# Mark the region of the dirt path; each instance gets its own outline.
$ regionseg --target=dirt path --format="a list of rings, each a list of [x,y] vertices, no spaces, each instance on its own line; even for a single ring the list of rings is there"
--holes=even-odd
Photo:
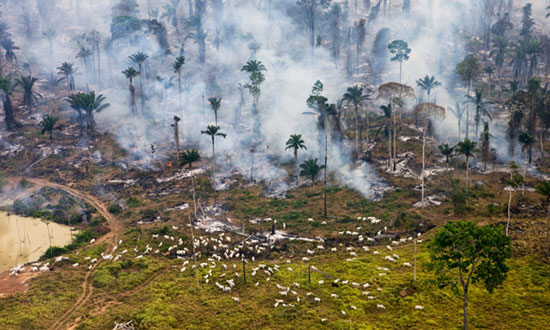
[[[40,186],[46,186],[63,190],[85,201],[92,206],[105,218],[108,223],[110,228],[110,232],[99,239],[95,244],[100,244],[107,241],[107,250],[111,249],[116,245],[122,231],[123,227],[116,217],[111,214],[103,203],[98,198],[83,192],[79,191],[67,186],[40,179],[28,179],[28,181]],[[91,279],[93,273],[102,260],[99,260],[86,274],[82,285],[82,292],[73,305],[69,307],[67,311],[55,322],[48,328],[53,330],[62,329],[64,325],[70,318],[72,314],[87,303],[90,299],[93,293],[93,287]]]

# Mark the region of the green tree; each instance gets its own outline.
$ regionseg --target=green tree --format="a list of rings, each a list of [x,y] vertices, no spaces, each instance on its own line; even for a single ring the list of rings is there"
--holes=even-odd
[[[479,124],[483,116],[485,116],[491,120],[493,120],[488,110],[488,105],[493,103],[485,100],[484,98],[483,91],[479,89],[475,89],[475,96],[466,95],[467,101],[465,102],[475,105],[475,115],[474,119],[475,123],[475,135],[477,139],[479,132]]]
[[[391,61],[399,61],[400,65],[399,84],[402,80],[402,67],[403,61],[409,61],[409,54],[411,53],[411,49],[408,47],[408,43],[402,40],[393,40],[388,46],[390,53],[394,55],[391,57]]]
[[[189,148],[179,155],[180,165],[181,166],[183,167],[187,165],[190,171],[193,167],[193,163],[197,162],[201,160],[201,156],[198,150],[193,149],[189,150]],[[197,212],[196,201],[196,195],[195,191],[194,176],[192,172],[191,173],[192,190],[193,198],[194,213],[196,217]]]
[[[210,106],[214,113],[215,117],[215,124],[217,127],[218,123],[218,110],[220,109],[221,105],[222,98],[219,98],[213,97],[208,99]]]
[[[182,100],[181,96],[182,90],[182,70],[183,66],[185,63],[185,57],[183,56],[178,56],[172,66],[172,67],[174,71],[178,76],[178,85],[179,101],[179,105],[181,109],[182,107]]]
[[[42,98],[42,95],[38,93],[33,90],[35,85],[38,80],[38,78],[30,76],[23,76],[19,79],[15,80],[14,88],[20,86],[23,92],[23,104],[29,112],[32,112],[33,103],[38,100],[38,97]]]
[[[424,78],[420,79],[418,79],[416,83],[418,87],[422,88],[426,93],[428,97],[427,103],[428,102],[430,102],[430,98],[431,92],[434,88],[441,86],[440,82],[436,80],[434,76],[429,77],[427,74]]]
[[[53,145],[53,131],[56,129],[61,129],[57,126],[56,126],[59,119],[59,118],[53,116],[47,115],[48,116],[44,117],[40,124],[41,124],[42,128],[41,133],[42,135],[46,133],[46,131],[49,135],[51,145],[52,143]]]
[[[461,108],[459,103],[457,101],[455,109],[449,108],[449,111],[454,115],[457,120],[458,130],[458,140],[461,140],[461,123],[463,115],[465,111],[465,109]]]
[[[455,147],[457,146],[451,146],[447,143],[446,143],[438,146],[439,149],[441,154],[445,157],[446,161],[446,166],[448,170],[449,166],[450,159],[452,156],[455,150]]]
[[[136,71],[133,67],[128,68],[122,72],[129,81],[130,100],[131,110],[134,117],[137,113],[136,109],[135,94],[136,90],[133,84],[133,80],[136,76],[140,75],[140,72]]]
[[[346,92],[343,96],[343,101],[349,104],[353,105],[355,120],[355,154],[358,158],[362,150],[362,137],[360,133],[361,129],[360,130],[359,113],[359,109],[362,103],[370,99],[369,93],[364,93],[363,88],[358,86],[357,84],[352,87],[348,87]],[[367,122],[367,136],[368,135],[369,126]],[[367,112],[367,121],[369,116]]]
[[[75,85],[74,76],[76,74],[77,70],[73,65],[72,63],[64,62],[57,68],[58,70],[58,75],[62,75],[62,77],[57,81],[60,82],[64,80],[65,80],[69,93],[75,89]]]
[[[10,79],[5,77],[0,76],[0,90],[2,93],[2,98],[3,108],[5,116],[5,120],[6,128],[8,131],[21,126],[15,119],[14,108],[11,99],[12,89],[12,85]]]
[[[486,122],[484,122],[484,128],[482,133],[481,134],[480,139],[481,143],[480,148],[481,159],[484,163],[484,171],[488,170],[487,169],[487,164],[490,160],[490,140],[492,136],[489,132],[489,124]]]
[[[549,258],[550,256],[550,181],[543,181],[545,182],[541,182],[536,185],[536,192],[543,196],[548,209],[547,213],[546,230],[546,257]]]
[[[260,125],[258,109],[258,104],[261,93],[261,84],[265,81],[265,77],[262,71],[267,71],[266,67],[260,61],[254,60],[249,60],[240,70],[250,74],[249,79],[251,81],[243,86],[249,91],[249,93],[253,98],[253,104],[252,115],[254,119],[254,123],[253,132],[255,137],[258,138],[260,129]]]
[[[428,245],[431,260],[430,267],[438,275],[440,280],[445,282],[452,281],[453,288],[458,287],[457,282],[462,287],[463,297],[463,328],[467,330],[468,326],[467,312],[468,308],[468,295],[471,284],[483,283],[486,290],[491,293],[504,282],[507,276],[508,268],[505,260],[511,256],[510,238],[502,233],[502,226],[490,227],[489,225],[479,226],[472,222],[456,221],[458,222],[449,222],[438,231]],[[453,279],[450,275],[458,273],[458,279]]]
[[[481,66],[476,57],[472,55],[467,55],[463,61],[457,64],[455,71],[459,77],[467,86],[467,95],[470,95],[471,88],[474,81],[478,80],[481,73]],[[466,111],[466,138],[469,138],[469,124],[470,120],[469,111],[469,105]]]
[[[96,124],[95,125],[94,114],[102,111],[111,105],[107,103],[104,103],[105,97],[101,94],[96,95],[94,91],[92,91],[89,93],[80,92],[75,94],[71,94],[68,99],[70,105],[74,110],[78,112],[79,116],[79,120],[81,127],[81,132],[85,120],[87,126],[92,133],[94,133]]]
[[[138,65],[140,76],[140,83],[141,103],[142,111],[144,110],[145,106],[145,93],[143,87],[144,74],[143,65],[144,63],[149,57],[150,56],[143,52],[138,52],[129,56],[130,61],[131,60]]]
[[[303,149],[307,150],[307,148],[301,134],[292,134],[294,135],[290,135],[290,137],[287,141],[285,150],[291,149],[293,150],[295,166],[295,174],[298,181],[299,176],[298,169],[298,151],[299,149]]]
[[[527,132],[521,132],[518,138],[520,143],[522,143],[522,152],[524,152],[526,156],[526,159],[528,155],[528,161],[530,165],[532,161],[532,147],[535,143],[535,139],[533,135],[532,135]]]
[[[456,147],[456,149],[457,153],[465,156],[466,158],[466,194],[468,193],[469,181],[469,161],[471,157],[474,157],[475,153],[479,151],[476,148],[477,143],[472,141],[465,137],[464,141],[459,142]]]
[[[4,49],[4,56],[7,62],[17,62],[17,57],[14,51],[20,49],[11,39],[7,38],[8,39],[4,39],[0,40],[0,44]]]
[[[208,125],[206,130],[201,131],[201,134],[205,134],[211,137],[212,149],[212,153],[214,159],[215,157],[215,137],[219,136],[225,138],[226,138],[227,134],[221,132],[220,130],[220,126],[210,125]]]
[[[303,162],[300,166],[301,170],[300,171],[300,176],[305,176],[311,178],[313,184],[315,183],[315,179],[322,169],[326,168],[325,167],[324,165],[320,165],[318,164],[318,160],[317,158],[315,159],[309,159]]]

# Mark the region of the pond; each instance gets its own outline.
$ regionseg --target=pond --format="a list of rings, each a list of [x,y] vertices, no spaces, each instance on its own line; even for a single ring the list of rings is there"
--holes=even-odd
[[[52,246],[64,246],[70,243],[71,239],[69,227],[52,222],[46,223],[40,219],[28,218],[6,213],[7,212],[0,212],[0,273],[20,264],[37,261],[43,255],[50,245],[50,239]],[[48,231],[50,235],[48,239]]]

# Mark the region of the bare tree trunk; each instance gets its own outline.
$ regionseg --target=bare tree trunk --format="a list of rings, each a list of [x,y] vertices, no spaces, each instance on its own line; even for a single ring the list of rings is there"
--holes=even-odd
[[[327,169],[328,149],[328,140],[326,130],[326,125],[325,127],[325,146],[324,165],[325,166],[324,171],[324,216],[327,217]]]
[[[421,206],[423,210],[425,206],[424,195],[425,197],[425,186],[424,188],[425,183],[425,179],[424,175],[425,169],[425,156],[426,138],[427,124],[424,129],[423,137],[422,156],[422,164],[421,183],[421,195],[422,193],[421,202]]]
[[[508,219],[507,217],[506,232],[506,236],[510,235],[509,234],[509,227],[511,216],[511,211],[512,193],[512,187],[510,187],[509,194],[508,206],[507,213]]]
[[[464,315],[463,318],[464,326],[464,330],[467,330],[468,328],[467,312],[468,298],[468,293],[467,289],[465,289],[464,298],[463,311]]]

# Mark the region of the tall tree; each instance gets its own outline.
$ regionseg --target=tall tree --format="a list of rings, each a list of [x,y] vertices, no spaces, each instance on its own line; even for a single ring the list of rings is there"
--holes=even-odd
[[[547,210],[546,232],[546,257],[549,258],[550,256],[550,181],[543,181],[545,182],[541,182],[536,185],[536,192],[543,196],[547,205],[548,211]]]
[[[458,140],[461,140],[461,123],[464,112],[464,109],[460,107],[460,105],[457,101],[455,109],[449,108],[449,111],[454,115],[457,120],[458,128]]]
[[[133,84],[133,80],[136,76],[140,75],[140,72],[136,71],[133,67],[130,67],[123,71],[122,72],[129,81],[130,100],[131,110],[132,113],[135,117],[137,114],[135,96],[135,88]]]
[[[221,102],[222,98],[221,98],[211,97],[213,98],[209,98],[208,101],[212,110],[213,110],[215,117],[215,126],[218,126],[218,110],[219,110],[221,106]]]
[[[518,138],[520,143],[522,143],[522,152],[524,152],[526,156],[526,160],[528,157],[528,163],[531,164],[532,162],[532,147],[535,143],[535,139],[533,135],[532,135],[527,132],[521,132]]]
[[[450,279],[449,275],[458,271],[458,280],[452,281],[452,287],[456,289],[458,281],[463,290],[463,324],[464,330],[468,330],[468,322],[467,313],[470,284],[483,283],[486,290],[491,293],[502,284],[506,277],[508,270],[505,260],[511,256],[510,238],[502,233],[502,226],[490,227],[489,225],[479,226],[472,222],[456,221],[458,222],[449,222],[435,234],[434,238],[428,245],[431,261],[430,266],[440,278],[440,282],[446,282]]]
[[[206,129],[201,131],[201,134],[205,134],[209,136],[210,136],[212,145],[212,155],[215,160],[215,138],[219,136],[220,137],[226,138],[227,134],[221,132],[219,126],[212,125],[208,125]]]
[[[188,150],[190,149],[186,150],[181,154],[179,158],[180,164],[182,167],[187,165],[190,171],[193,167],[192,164],[201,160],[200,152],[194,149]],[[196,200],[196,195],[195,191],[194,176],[192,172],[191,175],[192,189],[193,197],[193,201],[194,211],[195,217],[197,213]]]
[[[479,151],[476,148],[477,143],[472,141],[465,137],[464,141],[459,142],[456,147],[456,151],[460,154],[465,156],[466,158],[466,194],[468,193],[469,181],[469,161],[471,157],[474,157],[475,153]]]
[[[474,118],[475,126],[475,134],[476,138],[479,138],[479,125],[481,121],[482,117],[486,116],[489,120],[493,120],[488,110],[487,106],[492,103],[485,100],[484,98],[483,91],[479,89],[475,89],[475,96],[466,95],[467,101],[465,102],[475,105],[475,114]]]
[[[188,28],[189,27],[195,30],[186,37],[193,39],[198,46],[199,50],[199,63],[204,65],[206,57],[206,43],[207,33],[204,29],[201,16],[197,14],[196,16],[191,17],[187,24]]]
[[[481,67],[476,57],[472,55],[467,55],[463,61],[457,64],[455,71],[459,77],[463,82],[467,84],[467,95],[470,96],[471,87],[473,82],[479,79],[481,71]],[[470,120],[469,109],[469,105],[466,110],[466,138],[469,138],[469,124]]]
[[[481,134],[480,139],[480,150],[481,160],[483,161],[484,165],[484,171],[488,170],[487,169],[487,163],[490,161],[491,157],[490,144],[490,140],[492,136],[489,131],[489,124],[486,122],[484,122],[484,128]]]
[[[402,80],[402,69],[403,61],[409,61],[409,54],[411,53],[411,49],[408,47],[408,43],[402,40],[393,40],[388,46],[390,53],[394,55],[391,57],[391,61],[397,61],[400,63],[399,84]]]
[[[144,75],[143,65],[144,63],[149,57],[150,56],[143,52],[138,52],[129,56],[130,61],[131,60],[138,65],[140,76],[140,87],[141,101],[141,105],[142,111],[144,111],[145,105],[145,92],[143,86]]]
[[[33,103],[43,96],[42,95],[34,91],[35,84],[38,80],[38,78],[30,76],[23,76],[20,78],[15,80],[14,88],[20,86],[23,92],[23,104],[29,112],[32,112]]]
[[[51,71],[50,73],[52,78],[53,76],[54,64],[53,45],[53,41],[57,35],[55,30],[51,29],[49,29],[43,32],[43,37],[47,39],[48,40],[50,53],[49,55],[50,67]]]
[[[361,125],[359,119],[359,110],[362,104],[366,101],[370,99],[369,93],[364,93],[363,88],[358,86],[357,84],[352,87],[348,87],[346,92],[343,96],[343,101],[349,104],[353,105],[354,112],[355,118],[355,155],[358,159],[362,151],[362,146]],[[367,143],[368,144],[369,128],[367,123]],[[367,112],[367,122],[369,115]]]
[[[58,79],[58,83],[64,80],[66,81],[66,85],[69,93],[74,90],[75,90],[75,83],[74,76],[77,72],[77,68],[74,68],[73,63],[64,62],[57,68],[58,70],[58,75],[62,75],[62,78]]]
[[[297,0],[297,6],[303,10],[305,15],[310,34],[310,44],[312,51],[315,47],[315,31],[317,15],[319,10],[326,9],[329,7],[333,0]]]
[[[173,117],[174,123],[170,125],[174,128],[174,135],[176,150],[176,159],[177,161],[180,157],[180,153],[179,136],[179,131],[178,124],[181,119],[177,116],[175,116]]]
[[[288,140],[287,139],[285,150],[291,149],[293,150],[295,167],[295,174],[297,181],[299,177],[298,166],[299,166],[298,159],[298,151],[299,149],[303,149],[307,150],[307,146],[306,146],[301,134],[292,134]]]
[[[267,70],[264,64],[261,63],[261,61],[253,60],[249,60],[240,70],[250,74],[249,79],[251,81],[243,86],[249,91],[249,93],[253,98],[253,108],[252,113],[254,121],[253,133],[256,139],[260,138],[259,137],[260,129],[260,125],[258,109],[258,104],[261,93],[261,84],[265,81],[265,77],[262,72]]]
[[[15,119],[14,108],[11,100],[12,88],[11,80],[9,78],[0,76],[0,90],[2,93],[2,98],[3,108],[5,116],[5,124],[8,131],[16,128],[21,126]]]
[[[427,102],[430,102],[430,98],[431,92],[434,88],[441,86],[440,82],[436,80],[434,76],[429,77],[431,76],[426,75],[423,79],[418,79],[416,83],[418,87],[422,88],[426,93],[428,97]]]
[[[388,170],[391,169],[392,159],[392,109],[392,105],[390,102],[389,104],[380,106],[380,109],[383,111],[384,115],[385,120],[386,118],[385,133],[388,139]]]
[[[180,57],[176,57],[175,61],[172,65],[172,67],[174,71],[178,76],[178,88],[179,102],[179,106],[181,110],[183,116],[182,97],[182,72],[183,66],[185,63],[185,57],[183,56],[178,56]]]

